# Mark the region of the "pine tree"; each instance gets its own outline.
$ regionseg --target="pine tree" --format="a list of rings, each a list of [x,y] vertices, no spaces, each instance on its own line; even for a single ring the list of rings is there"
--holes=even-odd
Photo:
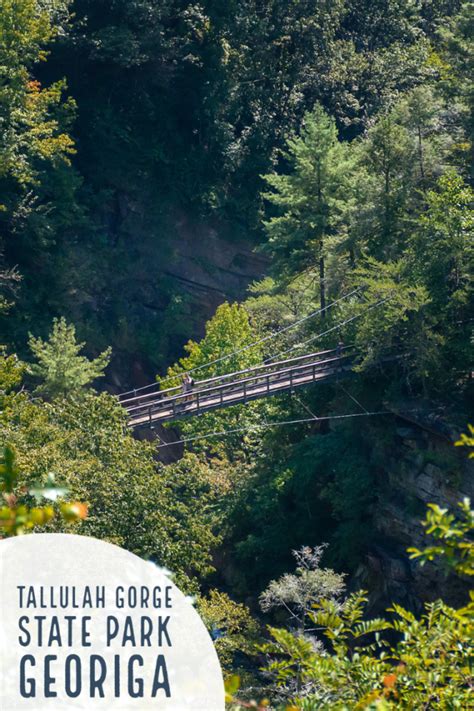
[[[94,360],[90,360],[79,353],[86,344],[77,342],[74,324],[69,325],[64,318],[54,319],[52,330],[47,341],[30,336],[29,346],[37,361],[29,366],[29,373],[42,381],[36,391],[51,398],[78,392],[97,378],[103,376],[103,371],[109,364],[111,349],[107,349]]]
[[[377,258],[388,259],[396,258],[404,239],[403,223],[408,200],[412,193],[412,169],[415,159],[415,149],[407,129],[401,124],[393,112],[381,117],[369,132],[363,149],[371,179],[371,194],[369,198],[372,212],[372,224],[367,224],[367,231],[370,244],[370,250]]]
[[[281,214],[273,217],[264,223],[269,239],[269,243],[284,271],[292,273],[303,268],[318,264],[321,308],[326,307],[326,279],[325,268],[326,238],[337,233],[345,215],[352,204],[354,158],[348,145],[339,142],[335,123],[318,104],[312,112],[306,114],[301,134],[288,139],[286,157],[291,171],[287,174],[272,173],[263,177],[272,190],[264,194],[265,198],[276,207]]]

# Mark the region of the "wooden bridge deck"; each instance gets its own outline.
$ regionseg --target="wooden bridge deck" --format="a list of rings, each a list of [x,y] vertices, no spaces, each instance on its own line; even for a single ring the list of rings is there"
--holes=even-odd
[[[277,394],[317,382],[333,378],[351,370],[352,354],[343,354],[334,350],[317,353],[248,369],[243,371],[196,382],[190,392],[183,393],[181,386],[160,391],[157,385],[154,390],[140,394],[126,393],[120,399],[128,414],[128,425],[133,428],[152,425],[157,422],[165,422],[202,414],[213,409],[226,407]]]

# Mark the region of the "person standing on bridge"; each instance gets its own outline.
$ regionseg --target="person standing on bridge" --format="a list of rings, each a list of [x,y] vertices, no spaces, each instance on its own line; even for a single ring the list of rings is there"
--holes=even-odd
[[[190,375],[189,373],[185,373],[183,376],[183,393],[186,395],[191,392],[194,385],[194,380]],[[190,400],[191,398],[186,396],[185,400]]]

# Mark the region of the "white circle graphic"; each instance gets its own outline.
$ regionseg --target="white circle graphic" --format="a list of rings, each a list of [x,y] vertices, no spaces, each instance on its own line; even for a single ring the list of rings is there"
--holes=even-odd
[[[33,534],[0,542],[0,710],[5,711],[29,710],[40,711],[113,709],[117,711],[224,711],[224,692],[222,674],[212,640],[191,601],[182,594],[163,570],[114,545],[88,537],[62,534]]]

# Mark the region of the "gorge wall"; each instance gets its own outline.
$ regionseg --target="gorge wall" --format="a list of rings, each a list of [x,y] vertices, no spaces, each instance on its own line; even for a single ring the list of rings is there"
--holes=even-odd
[[[126,262],[126,280],[111,284],[111,290],[121,290],[119,297],[124,303],[126,315],[125,337],[120,339],[115,332],[114,359],[107,375],[107,388],[115,394],[128,388],[143,386],[154,380],[157,371],[164,372],[167,366],[183,354],[183,346],[190,339],[198,339],[203,336],[205,324],[222,302],[244,300],[249,284],[262,277],[268,264],[266,256],[258,252],[250,238],[225,221],[199,219],[183,212],[171,210],[148,234],[146,223],[131,205],[123,207],[119,228],[110,232],[110,241],[120,234],[116,250]],[[109,246],[108,260],[114,260],[114,246]]]
[[[380,613],[394,600],[412,609],[419,609],[421,600],[433,600],[441,597],[453,604],[463,604],[467,596],[468,585],[455,576],[446,576],[439,565],[428,564],[423,567],[411,560],[405,550],[409,547],[422,547],[428,543],[421,521],[425,516],[427,503],[432,503],[455,510],[459,501],[466,497],[474,498],[474,461],[467,458],[463,448],[455,448],[454,444],[461,432],[434,415],[414,418],[399,417],[394,447],[385,448],[385,463],[377,473],[377,499],[373,513],[374,539],[366,558],[354,575],[352,587],[372,590],[370,601],[371,612]]]

